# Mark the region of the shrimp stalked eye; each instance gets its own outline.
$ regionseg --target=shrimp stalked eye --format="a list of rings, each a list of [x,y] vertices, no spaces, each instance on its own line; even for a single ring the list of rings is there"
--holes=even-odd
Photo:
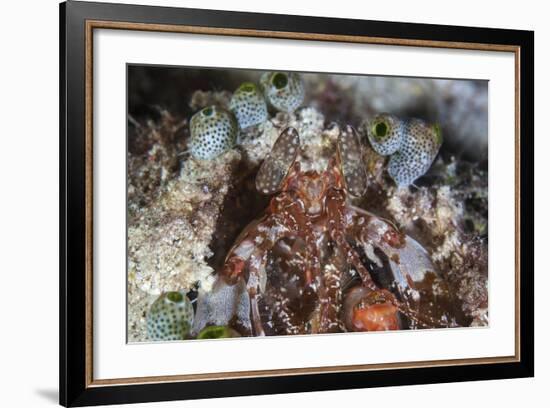
[[[357,197],[362,196],[366,190],[366,169],[363,160],[361,146],[357,133],[353,127],[347,125],[340,133],[337,143],[338,152],[341,168],[346,185],[347,191],[351,194]]]
[[[393,115],[387,114],[380,114],[363,122],[360,127],[360,131],[366,135],[371,145],[376,152],[381,155],[389,155],[394,153],[401,148],[403,137],[403,123],[400,119]]]
[[[388,172],[398,186],[406,186],[411,184],[418,178],[427,172],[438,153],[443,141],[441,130],[438,125],[432,125],[418,119],[413,119],[405,123],[402,145],[398,152],[391,156],[388,166]]]
[[[233,147],[236,137],[238,129],[237,121],[232,113],[222,108],[214,106],[209,106],[193,115],[190,121],[190,151],[192,156],[198,159],[210,160],[216,157]]]
[[[284,130],[280,135],[273,146],[271,152],[267,155],[258,172],[256,178],[256,186],[257,190],[264,194],[271,194],[277,191],[288,172],[297,155],[300,144],[300,139],[296,129],[289,127]]]
[[[252,126],[257,125],[266,121],[268,117],[267,106],[263,94],[254,83],[246,82],[239,86],[232,96],[229,107],[236,117],[240,128],[245,129]]]
[[[301,77],[296,73],[272,72],[268,72],[263,74],[260,80],[260,84],[263,90],[265,97],[268,101],[276,110],[289,113],[293,112],[303,103],[304,97],[304,86]]]

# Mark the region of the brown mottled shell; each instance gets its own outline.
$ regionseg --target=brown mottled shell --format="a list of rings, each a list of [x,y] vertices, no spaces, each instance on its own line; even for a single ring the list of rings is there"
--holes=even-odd
[[[340,160],[340,164],[346,185],[347,191],[352,195],[358,197],[362,196],[366,190],[366,169],[363,161],[360,141],[356,131],[351,125],[347,125],[340,133],[337,143],[338,152]]]
[[[256,176],[256,187],[258,191],[264,194],[271,194],[278,191],[282,183],[297,155],[300,144],[300,139],[296,129],[291,127],[284,129],[273,146],[271,151],[264,160]]]

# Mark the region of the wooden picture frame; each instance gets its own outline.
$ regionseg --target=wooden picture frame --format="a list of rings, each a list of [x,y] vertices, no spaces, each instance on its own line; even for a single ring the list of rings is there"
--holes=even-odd
[[[60,5],[60,382],[60,403],[65,406],[79,406],[312,391],[509,378],[530,377],[534,375],[534,129],[534,32],[525,31],[281,15],[67,1]],[[93,375],[93,217],[93,83],[92,79],[93,31],[102,28],[121,30],[184,33],[223,36],[234,36],[338,42],[343,46],[350,43],[508,52],[515,55],[515,164],[515,204],[515,273],[515,317],[515,355],[498,357],[361,365],[174,376],[142,377],[96,380]]]

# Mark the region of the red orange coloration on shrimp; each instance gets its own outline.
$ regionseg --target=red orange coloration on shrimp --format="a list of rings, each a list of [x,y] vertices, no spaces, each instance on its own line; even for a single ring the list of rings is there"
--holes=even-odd
[[[302,171],[299,159],[300,139],[296,129],[287,128],[280,135],[271,152],[264,161],[256,178],[257,189],[264,194],[274,194],[263,216],[246,227],[229,252],[220,275],[229,286],[244,280],[250,301],[250,319],[254,336],[265,335],[271,324],[261,317],[266,314],[259,305],[266,288],[269,270],[274,268],[274,253],[282,260],[275,265],[288,271],[285,276],[293,276],[297,282],[294,286],[285,286],[285,291],[295,292],[294,297],[282,295],[284,301],[273,303],[281,316],[302,307],[305,315],[299,324],[287,317],[279,319],[279,325],[286,325],[284,333],[322,333],[338,331],[372,331],[408,328],[447,327],[453,325],[452,315],[446,306],[447,288],[432,263],[427,252],[419,243],[397,230],[391,223],[350,204],[349,196],[362,196],[366,190],[366,177],[358,134],[350,125],[340,130],[334,155],[324,171]],[[307,297],[309,306],[293,306],[288,304]]]

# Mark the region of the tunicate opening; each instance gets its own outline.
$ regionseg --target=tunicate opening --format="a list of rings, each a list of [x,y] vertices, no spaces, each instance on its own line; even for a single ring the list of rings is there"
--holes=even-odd
[[[277,73],[273,76],[272,81],[273,85],[278,89],[282,89],[286,86],[288,82],[288,78],[286,74],[282,73]]]
[[[255,89],[255,85],[251,83],[245,83],[241,85],[240,90],[244,92],[250,93],[254,92]]]
[[[222,326],[210,326],[205,328],[201,331],[197,337],[199,339],[212,339],[225,338],[230,337],[230,335],[229,331],[226,327]]]
[[[380,139],[386,136],[388,132],[388,125],[384,122],[379,122],[375,124],[374,129],[374,133],[376,137]]]
[[[182,294],[179,292],[168,292],[166,296],[171,302],[178,303],[182,302],[184,298]]]

